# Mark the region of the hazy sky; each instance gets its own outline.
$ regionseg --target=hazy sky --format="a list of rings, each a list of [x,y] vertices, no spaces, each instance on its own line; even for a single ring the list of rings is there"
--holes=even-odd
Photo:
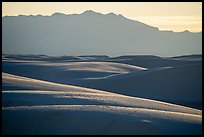
[[[176,32],[187,30],[193,32],[198,32],[202,31],[202,2],[2,2],[2,16],[16,16],[20,14],[23,15],[31,15],[29,14],[35,15],[39,14],[44,15],[50,15],[56,12],[59,12],[67,14],[71,14],[75,13],[79,14],[87,10],[93,10],[97,12],[104,13],[104,14],[112,12],[117,14],[121,14],[125,17],[143,22],[152,26],[158,27],[161,30],[172,30]]]

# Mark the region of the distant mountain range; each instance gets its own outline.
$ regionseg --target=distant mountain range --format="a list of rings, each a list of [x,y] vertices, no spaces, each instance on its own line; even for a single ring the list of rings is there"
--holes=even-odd
[[[113,13],[103,14],[89,10],[79,14],[70,14],[68,15],[60,13],[55,13],[50,16],[44,16],[40,15],[32,16],[34,15],[27,16],[23,15],[15,16],[8,16],[2,17],[2,52],[6,54],[34,54],[59,55],[101,55],[117,56],[124,55],[146,55],[169,56],[175,56],[191,54],[202,54],[202,32],[196,33],[192,33],[188,31],[181,32],[161,31],[159,29],[134,20],[131,20],[121,15],[117,15]]]

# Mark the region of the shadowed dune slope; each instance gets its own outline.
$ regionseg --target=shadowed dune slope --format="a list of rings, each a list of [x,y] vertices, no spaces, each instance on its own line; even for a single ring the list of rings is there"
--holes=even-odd
[[[159,68],[154,70],[151,69],[141,73],[131,73],[118,75],[104,79],[96,79],[82,80],[77,82],[73,82],[72,84],[86,87],[110,91],[127,95],[142,97],[160,100],[170,102],[172,102],[184,105],[191,106],[198,108],[202,108],[202,70],[202,64],[196,64],[194,65],[187,65],[179,66],[171,68],[162,68],[164,69]]]

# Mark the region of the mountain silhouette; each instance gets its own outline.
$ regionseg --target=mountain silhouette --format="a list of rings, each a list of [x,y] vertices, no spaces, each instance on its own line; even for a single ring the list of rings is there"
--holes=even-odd
[[[138,21],[132,20],[127,18],[122,15],[113,13],[104,14],[89,10],[88,10],[80,14],[65,14],[57,12],[50,16],[36,15],[37,16],[30,15],[8,16],[2,17],[2,52],[6,54],[30,54],[61,55],[106,55],[113,56],[137,54],[142,55],[175,56],[190,54],[202,54],[202,32],[196,33],[192,33],[188,31],[181,32],[161,31],[157,28]]]

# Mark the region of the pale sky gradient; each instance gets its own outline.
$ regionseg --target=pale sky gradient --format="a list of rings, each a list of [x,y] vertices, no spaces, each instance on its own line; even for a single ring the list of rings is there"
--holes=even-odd
[[[112,12],[117,14],[121,14],[126,17],[130,19],[137,20],[149,25],[157,27],[161,30],[171,30],[177,32],[187,30],[193,32],[198,32],[202,31],[202,2],[2,2],[2,16],[14,16],[21,15],[39,15],[37,14],[46,15],[50,15],[56,12],[67,14],[72,14],[74,13],[79,14],[87,10],[91,10],[105,14]]]

